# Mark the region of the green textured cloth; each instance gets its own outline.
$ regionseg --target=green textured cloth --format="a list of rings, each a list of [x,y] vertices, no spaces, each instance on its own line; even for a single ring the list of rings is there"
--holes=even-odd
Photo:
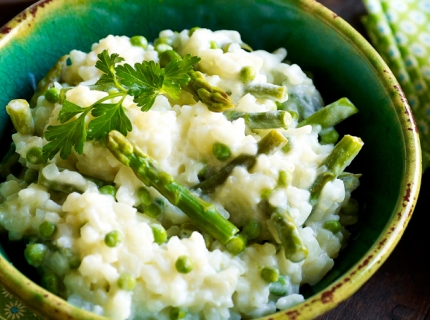
[[[416,120],[420,136],[423,160],[423,171],[430,165],[430,0],[363,0],[369,14],[363,17],[363,22],[372,43],[393,72],[402,87]]]

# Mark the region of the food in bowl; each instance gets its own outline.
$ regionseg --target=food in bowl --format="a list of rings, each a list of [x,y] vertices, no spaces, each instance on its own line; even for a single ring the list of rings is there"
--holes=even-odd
[[[359,175],[344,171],[363,146],[361,138],[345,135],[340,139],[334,126],[359,110],[345,97],[326,106],[312,81],[298,65],[285,63],[286,50],[281,48],[272,53],[248,48],[237,31],[194,28],[179,33],[164,29],[151,45],[144,37],[108,36],[94,44],[89,53],[74,50],[60,60],[39,84],[31,101],[12,100],[6,108],[16,129],[10,151],[2,162],[1,172],[7,180],[1,184],[0,224],[12,240],[27,241],[24,258],[40,272],[42,286],[81,308],[115,319],[234,319],[259,317],[286,309],[304,300],[299,286],[316,284],[334,266],[334,259],[347,242],[349,234],[347,226],[357,221],[358,205],[350,193],[359,186]]]

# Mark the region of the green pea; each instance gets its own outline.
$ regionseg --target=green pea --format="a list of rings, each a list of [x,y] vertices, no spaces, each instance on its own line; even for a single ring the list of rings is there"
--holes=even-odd
[[[42,148],[38,147],[32,147],[27,151],[26,156],[26,160],[31,164],[39,164],[43,162],[43,153]]]
[[[175,264],[176,270],[180,273],[186,274],[192,271],[193,269],[193,263],[189,256],[185,255],[182,255],[177,259]]]
[[[41,279],[41,284],[44,288],[53,293],[58,295],[59,291],[59,280],[57,276],[52,272],[51,272],[47,271],[49,272],[44,273]]]
[[[130,291],[131,291],[135,288],[136,284],[136,280],[131,274],[127,273],[122,273],[124,274],[121,274],[117,281],[118,287],[123,290]]]
[[[340,222],[336,220],[328,220],[323,224],[323,228],[330,231],[334,234],[338,233],[341,230],[342,226]]]
[[[250,66],[244,66],[240,71],[239,76],[240,80],[244,83],[248,83],[255,79],[255,75],[256,77],[256,72],[254,68]]]
[[[52,237],[55,233],[57,229],[56,225],[55,224],[48,221],[43,221],[39,226],[39,233],[41,238],[45,240],[46,240]]]
[[[188,33],[189,37],[191,37],[196,30],[200,29],[200,27],[194,27],[190,29]]]
[[[359,204],[357,200],[353,198],[350,198],[346,206],[341,209],[341,212],[345,215],[357,215],[359,211]]]
[[[62,254],[67,258],[69,267],[71,269],[77,269],[80,265],[81,261],[78,255],[73,252],[70,248],[65,248],[61,250]]]
[[[162,37],[155,39],[154,43],[154,47],[156,47],[158,45],[163,44],[171,46],[173,44],[173,40],[171,38],[167,37]]]
[[[183,59],[181,57],[176,51],[172,50],[168,50],[161,52],[159,56],[159,63],[162,68],[165,68],[169,62],[170,62],[174,60],[179,60]]]
[[[252,240],[257,238],[260,234],[262,230],[262,226],[260,222],[258,220],[255,219],[251,220],[243,226],[242,233],[248,240]]]
[[[224,161],[230,158],[231,154],[231,152],[230,148],[226,145],[222,143],[218,142],[215,142],[213,146],[212,151],[215,158],[221,161]]]
[[[114,186],[110,185],[106,185],[99,188],[99,192],[104,195],[109,195],[113,197],[114,199],[116,196],[116,190]]]
[[[174,307],[170,310],[169,317],[169,319],[172,320],[176,320],[185,318],[187,314],[187,312],[184,308]]]
[[[151,227],[153,234],[154,238],[154,242],[158,244],[161,244],[165,242],[167,238],[167,233],[164,227],[160,224],[152,224]]]
[[[320,140],[321,144],[334,144],[338,141],[339,135],[337,131],[333,128],[328,128],[320,131]]]
[[[270,293],[276,296],[286,296],[288,293],[288,288],[287,283],[285,277],[280,275],[278,280],[275,282],[270,283],[269,288]]]
[[[142,36],[137,35],[130,38],[130,42],[133,46],[142,47],[144,49],[146,49],[148,45],[148,42],[146,38]]]
[[[122,236],[120,232],[116,230],[113,230],[105,235],[104,241],[107,246],[112,248],[115,247],[120,244],[122,240]]]
[[[51,87],[45,92],[45,96],[44,94],[46,100],[51,103],[58,103],[60,99],[60,89],[59,89],[55,87]]]
[[[160,216],[160,215],[164,213],[164,201],[157,199],[148,206],[145,206],[144,209],[144,213],[148,216],[152,218],[156,218]]]
[[[148,188],[144,187],[140,187],[137,191],[137,195],[140,201],[140,203],[146,206],[150,205],[152,202],[152,197],[150,193]]]
[[[34,244],[29,244],[24,251],[24,255],[27,262],[29,264],[35,267],[37,267],[41,266],[44,260],[48,250],[47,246],[43,244],[39,243],[32,243]]]
[[[261,271],[261,273],[260,274],[264,281],[270,283],[278,281],[279,277],[279,270],[275,268],[271,267],[264,267]]]

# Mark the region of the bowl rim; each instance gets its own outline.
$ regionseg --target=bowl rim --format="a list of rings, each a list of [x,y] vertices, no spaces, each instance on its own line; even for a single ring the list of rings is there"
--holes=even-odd
[[[397,111],[404,138],[406,151],[405,172],[400,193],[405,195],[396,203],[392,218],[386,226],[384,232],[362,258],[342,276],[323,290],[310,297],[303,302],[283,311],[263,318],[266,319],[301,319],[311,319],[326,313],[351,296],[375,273],[395,248],[411,218],[418,196],[421,183],[422,170],[421,165],[421,151],[418,132],[413,115],[406,98],[400,86],[395,77],[379,54],[362,35],[338,15],[317,1],[311,0],[296,0],[297,6],[306,11],[347,39],[356,50],[365,57],[372,57],[371,61],[367,59],[378,75],[382,84],[391,95],[391,100]],[[105,318],[79,308],[72,305],[41,287],[29,279],[17,269],[0,254],[0,283],[29,307],[38,313],[45,316],[52,316],[52,309],[59,316],[64,316],[70,319],[88,319],[101,320]],[[37,18],[37,10],[50,10],[54,5],[68,2],[65,0],[40,0],[27,8],[10,21],[0,28],[0,48],[7,42],[9,37],[13,37],[14,31],[22,27],[24,28]],[[346,287],[344,284],[353,282],[354,286]]]

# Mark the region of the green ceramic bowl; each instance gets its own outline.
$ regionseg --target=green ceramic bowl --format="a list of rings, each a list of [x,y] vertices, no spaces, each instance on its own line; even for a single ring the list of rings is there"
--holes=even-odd
[[[418,135],[412,115],[401,89],[387,66],[367,42],[346,22],[314,0],[219,0],[215,1],[195,0],[184,1],[170,0],[90,0],[45,0],[29,8],[0,30],[0,80],[3,89],[0,98],[0,130],[3,154],[10,140],[10,124],[4,108],[9,100],[15,98],[31,98],[33,83],[41,78],[60,56],[75,48],[87,51],[92,43],[109,34],[128,35],[142,34],[153,40],[161,29],[179,30],[199,26],[214,29],[234,29],[241,33],[245,42],[254,47],[270,51],[282,46],[287,48],[289,59],[315,74],[315,82],[327,103],[347,95],[356,105],[360,111],[348,124],[348,133],[361,137],[366,144],[349,171],[363,173],[360,188],[354,193],[362,205],[360,221],[352,230],[353,234],[348,245],[335,262],[335,266],[319,284],[305,290],[306,302],[265,319],[311,319],[328,311],[353,294],[370,278],[387,258],[398,242],[413,212],[421,180],[421,161]],[[99,319],[99,317],[78,309],[46,291],[30,280],[32,275],[14,259],[12,252],[19,251],[3,241],[0,258],[0,282],[41,315],[58,319]]]

